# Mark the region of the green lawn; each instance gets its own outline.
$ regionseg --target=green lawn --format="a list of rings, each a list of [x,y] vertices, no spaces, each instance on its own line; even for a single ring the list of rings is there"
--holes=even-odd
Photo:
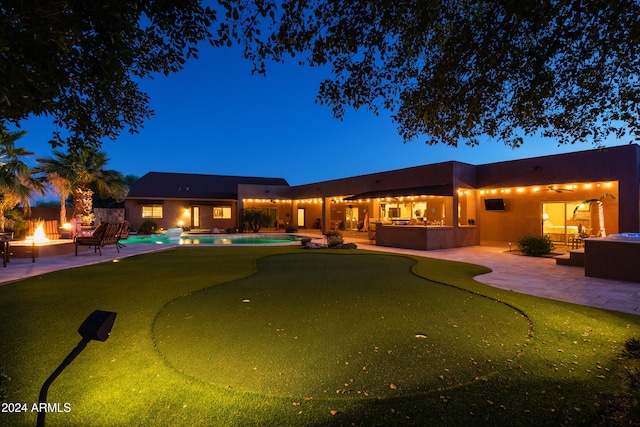
[[[52,383],[47,400],[71,405],[71,413],[47,413],[47,425],[117,426],[146,425],[377,425],[410,424],[535,425],[592,424],[602,417],[637,416],[637,406],[628,408],[623,398],[638,391],[628,389],[630,369],[637,369],[638,361],[619,358],[627,339],[640,336],[640,317],[557,302],[488,287],[471,278],[488,270],[474,265],[361,251],[307,251],[297,247],[263,248],[238,247],[210,248],[181,247],[176,250],[129,258],[121,261],[58,272],[0,287],[0,367],[11,380],[2,384],[8,402],[25,402],[30,410],[42,383],[81,339],[76,329],[93,309],[118,312],[111,337],[104,343],[94,342]],[[0,413],[1,426],[35,425],[36,413]]]

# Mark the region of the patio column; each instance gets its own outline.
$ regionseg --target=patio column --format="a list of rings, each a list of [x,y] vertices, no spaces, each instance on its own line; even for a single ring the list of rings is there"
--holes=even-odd
[[[330,229],[331,209],[331,197],[322,197],[322,219],[321,230],[324,235]]]

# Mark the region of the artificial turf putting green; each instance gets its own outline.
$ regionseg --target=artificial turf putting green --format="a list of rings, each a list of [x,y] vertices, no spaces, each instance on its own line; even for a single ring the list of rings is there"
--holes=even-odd
[[[212,287],[172,301],[159,315],[154,326],[154,337],[158,349],[175,369],[202,380],[234,389],[259,393],[315,398],[330,396],[386,397],[433,391],[439,388],[467,383],[505,367],[505,360],[514,359],[529,337],[529,324],[523,314],[506,305],[416,276],[411,270],[415,260],[392,255],[289,254],[263,258],[258,261],[258,272],[247,278]]]
[[[47,414],[47,426],[110,426],[315,425],[525,425],[540,426],[609,424],[600,421],[640,420],[637,400],[629,381],[640,368],[637,362],[619,358],[626,339],[640,336],[640,317],[544,299],[487,286],[472,279],[489,270],[484,267],[419,257],[404,257],[365,251],[306,251],[299,247],[181,247],[174,250],[47,274],[0,287],[0,371],[12,379],[0,384],[5,401],[33,404],[43,382],[79,341],[78,326],[95,308],[119,313],[110,338],[104,343],[92,342],[49,388],[48,402],[70,403],[72,412]],[[434,358],[420,367],[433,373],[414,382],[405,371],[371,365],[371,373],[350,376],[347,366],[363,369],[358,363],[341,366],[332,377],[319,372],[307,382],[317,395],[319,382],[349,379],[317,397],[282,382],[270,392],[271,377],[253,382],[228,384],[229,376],[217,379],[186,370],[207,365],[197,354],[193,335],[183,337],[182,357],[194,357],[192,363],[157,350],[172,343],[159,340],[161,324],[176,306],[184,303],[181,324],[208,300],[216,303],[215,294],[235,299],[221,311],[237,308],[245,316],[247,306],[266,312],[282,310],[276,300],[231,292],[233,285],[260,292],[259,281],[267,286],[288,284],[292,294],[307,300],[309,306],[287,303],[298,319],[308,319],[313,310],[321,310],[310,301],[322,302],[323,294],[313,297],[297,288],[310,281],[356,296],[357,308],[353,299],[326,300],[334,314],[344,319],[357,313],[363,297],[372,309],[361,311],[371,325],[358,325],[358,338],[367,338],[362,343],[344,337],[355,336],[347,321],[321,325],[328,336],[306,345],[320,347],[320,342],[341,341],[333,350],[334,355],[351,355],[359,363],[367,356],[391,358],[407,363],[422,350],[422,361],[434,355],[435,348],[422,347],[437,342],[460,366]],[[262,346],[298,345],[288,334],[302,325],[312,331],[311,322],[295,322],[281,314],[285,330],[266,329],[254,335],[256,316],[240,334],[255,342],[244,350],[254,352]],[[380,335],[380,319],[373,315],[382,307],[390,307],[388,327],[395,327],[398,335],[384,334],[391,348],[365,353],[369,337]],[[0,412],[0,426],[35,426],[35,412]],[[301,366],[314,366],[318,351],[284,352],[298,373]],[[401,306],[409,300],[439,313],[429,316]],[[512,339],[494,335],[510,321],[514,329]],[[422,329],[404,328],[403,315],[416,322]],[[265,364],[282,363],[266,352],[261,359]],[[530,325],[528,339],[522,318],[514,313],[525,313]],[[465,322],[479,313],[494,320]],[[396,380],[397,390],[377,390]],[[331,264],[332,268],[309,267],[315,262]],[[424,333],[427,338],[406,337],[405,333]],[[360,281],[363,268],[371,282]],[[473,368],[480,374],[469,381]],[[239,304],[236,297],[252,301]],[[357,394],[367,388],[371,395]],[[374,282],[379,292],[370,292]]]

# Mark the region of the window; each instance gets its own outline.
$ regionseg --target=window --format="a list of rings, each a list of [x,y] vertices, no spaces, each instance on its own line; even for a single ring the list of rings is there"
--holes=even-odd
[[[200,227],[200,207],[198,206],[192,206],[192,225],[195,229]]]
[[[231,206],[214,206],[213,211],[213,217],[219,219],[231,219]]]
[[[142,217],[145,218],[163,218],[163,206],[161,205],[143,205],[142,208]]]

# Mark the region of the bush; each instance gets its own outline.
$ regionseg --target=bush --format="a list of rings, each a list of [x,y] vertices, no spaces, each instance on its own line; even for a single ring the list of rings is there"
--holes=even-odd
[[[625,342],[625,349],[622,354],[622,356],[631,359],[640,359],[640,340],[636,338],[631,338]]]
[[[238,229],[234,227],[226,227],[224,230],[225,233],[228,234],[233,234],[238,232]]]
[[[251,208],[241,209],[241,227],[243,232],[247,229],[255,233],[259,232],[261,227],[266,227],[270,225],[271,219],[269,215],[265,211],[257,209]]]
[[[517,244],[519,249],[524,255],[540,257],[551,253],[555,246],[548,235],[541,236],[530,234],[528,234],[518,240]]]
[[[156,233],[158,229],[158,223],[151,219],[145,219],[140,225],[138,229],[138,233],[147,235]]]
[[[297,225],[293,224],[287,224],[285,227],[285,232],[288,233],[295,233],[299,230],[298,229]]]
[[[328,231],[325,235],[327,239],[327,245],[328,247],[332,247],[340,245],[344,243],[343,234],[339,231]]]
[[[16,239],[24,237],[25,232],[28,228],[28,222],[24,219],[21,211],[17,210],[11,210],[4,213],[5,221],[5,232],[13,232]]]

